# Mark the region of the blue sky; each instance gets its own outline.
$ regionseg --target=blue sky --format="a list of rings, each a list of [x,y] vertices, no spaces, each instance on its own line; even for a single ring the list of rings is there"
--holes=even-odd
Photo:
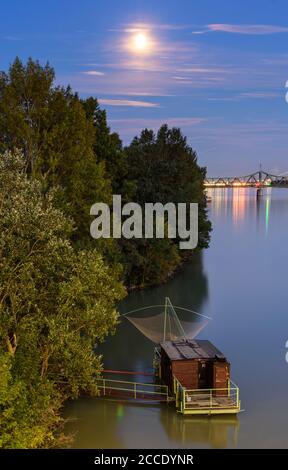
[[[277,173],[288,172],[288,104],[285,99],[288,76],[288,0],[243,0],[239,2],[224,0],[104,0],[49,0],[41,2],[34,0],[7,0],[1,2],[0,30],[0,70],[6,70],[17,54],[24,61],[30,56],[44,64],[47,60],[55,69],[58,83],[71,86],[83,96],[93,95],[99,99],[102,106],[107,109],[109,125],[120,134],[125,144],[144,127],[156,129],[165,122],[172,126],[181,127],[189,142],[198,153],[199,163],[208,167],[208,174],[212,176],[244,174],[258,170],[260,160],[264,169]],[[136,41],[140,34],[144,43],[143,50]]]

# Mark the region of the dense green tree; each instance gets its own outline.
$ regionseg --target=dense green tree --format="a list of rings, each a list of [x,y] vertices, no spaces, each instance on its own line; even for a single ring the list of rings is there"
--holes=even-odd
[[[160,201],[164,203],[171,201],[175,203],[182,202],[197,202],[203,205],[205,201],[203,189],[203,182],[205,175],[205,169],[200,167],[197,162],[197,154],[187,143],[186,137],[183,136],[179,128],[175,128],[169,129],[167,125],[163,125],[155,136],[153,131],[144,129],[139,137],[135,137],[126,150],[128,157],[129,168],[130,170],[129,174],[137,183],[136,199],[140,202],[151,202]]]
[[[95,144],[95,129],[91,120],[87,119],[83,105],[77,94],[72,93],[70,87],[65,88],[54,85],[54,71],[48,64],[43,67],[36,61],[29,59],[25,66],[17,57],[7,73],[0,73],[0,151],[20,149],[24,154],[27,173],[41,180],[45,189],[58,185],[62,191],[62,209],[74,219],[77,230],[73,238],[89,240],[89,211],[92,204],[97,201],[111,202],[111,184],[105,173],[105,166],[104,161],[97,163],[93,149]]]
[[[163,125],[155,136],[154,131],[146,129],[142,131],[140,137],[135,137],[131,143],[125,150],[127,156],[129,168],[129,178],[135,183],[134,201],[144,206],[145,202],[159,202],[163,203],[172,202],[176,204],[180,202],[184,203],[197,202],[199,209],[199,241],[197,249],[206,248],[209,242],[209,233],[211,229],[211,225],[207,218],[206,203],[203,185],[206,170],[198,165],[196,152],[188,145],[186,139],[178,128],[169,129],[167,125]],[[179,239],[172,241],[166,238],[162,240],[122,240],[121,245],[126,257],[130,260],[130,264],[125,263],[128,282],[131,285],[144,285],[162,282],[167,279],[183,259],[190,259],[194,251],[178,249]],[[131,262],[131,253],[134,253],[135,263]]]
[[[60,422],[59,409],[65,399],[78,396],[82,390],[95,394],[94,374],[101,367],[101,358],[94,353],[94,346],[103,340],[107,334],[113,332],[117,323],[116,301],[123,297],[124,290],[119,280],[120,267],[116,265],[111,270],[96,251],[75,251],[70,242],[72,223],[53,204],[53,192],[43,195],[40,182],[27,177],[24,170],[27,160],[17,154],[6,153],[0,157],[0,368],[1,372],[0,389],[0,424],[1,430],[0,447],[32,447],[52,446],[57,444],[55,431]]]
[[[121,194],[123,202],[131,201],[135,192],[136,186],[129,177],[129,169],[127,155],[123,150],[122,143],[119,136],[116,132],[111,132],[107,122],[106,110],[101,109],[96,98],[91,97],[82,101],[87,117],[93,124],[95,131],[95,139],[93,149],[96,157],[98,161],[105,162],[106,174],[110,178],[113,194]]]
[[[127,285],[130,289],[139,288],[143,288],[167,281],[181,262],[181,259],[176,246],[171,240],[167,238],[161,239],[149,239],[121,240],[122,254],[123,266],[124,264]]]

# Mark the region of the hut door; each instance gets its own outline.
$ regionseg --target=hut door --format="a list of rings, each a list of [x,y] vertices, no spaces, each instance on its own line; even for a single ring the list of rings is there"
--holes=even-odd
[[[204,361],[199,361],[198,370],[198,388],[201,389],[207,388],[209,387],[208,378],[207,363]]]
[[[227,395],[228,393],[228,389],[229,369],[229,365],[225,362],[214,362],[213,373],[213,388],[216,389],[220,389],[214,394],[221,395]]]

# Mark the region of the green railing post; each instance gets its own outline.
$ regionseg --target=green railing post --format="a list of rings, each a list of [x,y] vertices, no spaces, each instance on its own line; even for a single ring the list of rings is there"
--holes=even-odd
[[[136,400],[137,396],[137,385],[138,384],[134,383],[134,397]]]
[[[104,397],[106,393],[106,389],[105,386],[106,388],[106,383],[105,379],[101,379],[103,380],[103,393]]]

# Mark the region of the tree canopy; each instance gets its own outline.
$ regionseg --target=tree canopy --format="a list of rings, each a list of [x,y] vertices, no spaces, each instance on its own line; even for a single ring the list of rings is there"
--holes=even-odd
[[[129,171],[129,178],[135,184],[134,200],[143,206],[147,202],[160,202],[164,204],[169,202],[180,203],[197,202],[199,207],[199,241],[197,249],[206,248],[209,242],[209,236],[211,225],[207,218],[206,205],[206,199],[204,194],[203,185],[206,169],[198,166],[196,153],[187,143],[186,139],[178,128],[169,129],[167,125],[163,125],[156,134],[151,130],[146,129],[142,131],[139,137],[135,137],[131,143],[125,150],[127,156]],[[122,248],[128,261],[125,265],[129,284],[140,285],[144,286],[165,281],[174,271],[184,258],[191,258],[193,252],[182,251],[178,247],[178,240],[172,240],[165,238],[156,240],[121,240]]]
[[[2,72],[0,76],[0,151],[20,149],[23,153],[25,160],[25,167],[28,174],[41,180],[44,187],[48,189],[54,186],[61,188],[63,195],[61,208],[73,218],[77,229],[76,237],[88,239],[89,235],[89,208],[97,199],[108,203],[111,199],[111,187],[109,178],[105,177],[104,163],[98,162],[93,151],[95,139],[95,129],[91,120],[87,118],[80,99],[77,94],[73,93],[70,87],[54,86],[55,72],[48,64],[44,67],[30,58],[25,66],[17,57],[7,73]]]

